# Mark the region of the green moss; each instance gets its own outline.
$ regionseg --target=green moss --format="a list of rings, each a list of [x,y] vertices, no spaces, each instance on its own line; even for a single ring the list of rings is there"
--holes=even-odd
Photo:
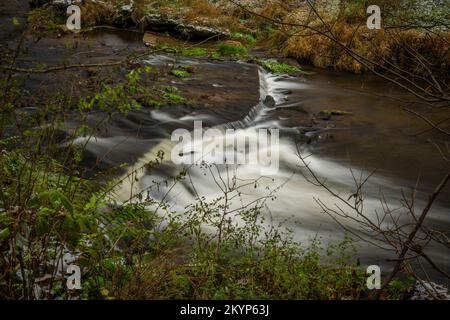
[[[267,70],[274,73],[283,74],[292,74],[296,73],[301,72],[301,69],[297,67],[284,63],[282,63],[274,59],[268,59],[270,60],[265,60],[261,61],[261,65]]]
[[[162,107],[162,103],[159,101],[153,98],[149,98],[144,102],[147,107],[158,109]]]
[[[187,102],[187,100],[183,97],[177,94],[171,93],[165,93],[163,97],[168,103],[177,104],[186,104]]]
[[[163,91],[166,93],[177,93],[178,91],[177,87],[173,86],[165,86],[164,88],[163,86]]]
[[[225,43],[220,46],[218,51],[221,55],[226,56],[230,56],[236,58],[244,57],[248,55],[248,49],[245,47],[241,45],[235,44],[227,44]]]
[[[216,60],[223,60],[223,59],[220,53],[218,52],[213,52],[211,56],[211,59]]]
[[[265,32],[269,38],[275,35],[277,31],[277,30],[271,26],[267,26],[265,30]]]
[[[162,92],[161,96],[164,101],[164,103],[169,104],[188,104],[189,102],[188,100],[180,95],[178,90],[176,87],[172,86],[167,86],[162,88]]]
[[[13,25],[16,26],[20,26],[21,25],[19,21],[16,17],[13,17],[12,20]]]
[[[182,54],[180,55],[191,57],[200,57],[204,56],[208,54],[208,52],[206,49],[202,48],[199,48],[193,47],[191,48],[182,48],[178,51]]]
[[[188,71],[180,69],[174,69],[170,71],[170,74],[176,77],[181,78],[186,78],[190,76],[190,73]]]

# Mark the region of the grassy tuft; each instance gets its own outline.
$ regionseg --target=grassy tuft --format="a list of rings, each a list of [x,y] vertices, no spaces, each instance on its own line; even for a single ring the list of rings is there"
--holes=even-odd
[[[218,51],[221,55],[225,56],[229,56],[235,58],[245,57],[248,56],[248,49],[241,44],[236,44],[224,43],[219,47]]]
[[[181,78],[186,78],[190,76],[190,73],[188,71],[180,69],[174,69],[170,71],[170,74],[176,77]]]
[[[254,45],[256,42],[257,41],[255,37],[250,34],[245,34],[241,33],[237,32],[239,33],[234,33],[231,38],[235,40],[241,41],[250,46]]]
[[[190,47],[192,48],[181,48],[180,51],[181,55],[189,57],[199,57],[206,56],[208,53],[207,49],[195,47]]]
[[[263,60],[261,64],[267,70],[273,73],[282,74],[292,74],[296,73],[301,72],[301,69],[297,67],[284,63],[282,63],[274,59],[270,59],[266,60]]]

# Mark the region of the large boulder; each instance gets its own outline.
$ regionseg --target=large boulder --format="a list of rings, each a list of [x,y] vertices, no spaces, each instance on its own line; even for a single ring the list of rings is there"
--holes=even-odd
[[[194,25],[173,19],[161,14],[148,14],[141,21],[141,27],[146,31],[167,32],[173,36],[179,38],[189,40],[221,39],[226,38],[230,36],[229,32],[221,29],[209,27]]]

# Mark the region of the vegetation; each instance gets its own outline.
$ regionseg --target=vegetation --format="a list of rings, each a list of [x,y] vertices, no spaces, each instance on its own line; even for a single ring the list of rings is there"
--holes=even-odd
[[[245,34],[237,32],[232,35],[232,39],[244,42],[246,45],[250,46],[254,45],[257,41],[255,37],[253,35],[249,34]]]
[[[3,299],[67,298],[77,294],[80,298],[99,299],[198,298],[208,299],[240,298],[270,299],[338,299],[359,298],[365,294],[364,273],[352,260],[351,241],[347,240],[338,246],[327,247],[328,262],[321,261],[320,243],[316,240],[313,245],[305,248],[294,242],[277,228],[264,232],[263,219],[260,215],[261,204],[241,209],[238,214],[244,223],[238,224],[222,217],[229,209],[223,207],[218,199],[209,203],[194,203],[183,212],[169,214],[164,228],[159,227],[162,221],[161,215],[150,209],[155,202],[151,199],[143,200],[144,191],[136,197],[142,201],[118,205],[111,196],[124,180],[113,179],[107,172],[97,171],[96,176],[103,179],[87,179],[83,173],[84,144],[73,144],[73,137],[83,135],[88,141],[99,128],[90,129],[83,122],[86,112],[94,107],[106,110],[105,121],[111,111],[125,113],[140,106],[130,99],[139,89],[136,84],[143,69],[137,69],[127,74],[127,83],[116,87],[107,87],[93,98],[82,100],[77,110],[70,113],[81,121],[73,136],[62,137],[58,134],[64,125],[63,119],[69,97],[62,96],[48,104],[38,114],[29,116],[20,124],[28,126],[29,130],[17,131],[11,121],[18,110],[13,107],[19,91],[3,82],[2,115],[2,128],[0,168],[0,246],[2,254],[0,261],[0,294]],[[63,258],[75,260],[82,270],[82,290],[74,293],[66,290],[64,272],[60,265]],[[166,87],[163,94],[167,99],[179,103],[182,99],[173,87]],[[157,158],[145,165],[145,169],[150,171],[158,167],[164,156],[161,152]],[[46,114],[51,111],[56,116],[47,121]],[[207,232],[202,228],[206,222],[213,230]],[[182,172],[176,179],[185,179],[186,173]],[[228,196],[240,190],[227,190]]]
[[[181,78],[186,78],[190,76],[190,74],[187,70],[181,69],[174,69],[170,71],[170,75],[171,74],[176,77]]]
[[[90,92],[72,96],[62,91],[40,102],[38,111],[29,113],[22,108],[27,102],[22,86],[25,79],[8,70],[0,77],[0,251],[0,299],[70,298],[74,295],[86,299],[357,299],[368,298],[364,271],[357,262],[354,245],[350,237],[337,245],[323,245],[318,238],[307,244],[297,244],[282,226],[270,226],[268,231],[261,210],[265,203],[261,200],[250,206],[240,207],[232,220],[224,199],[241,195],[238,187],[228,188],[220,198],[207,202],[200,197],[182,212],[172,212],[146,195],[146,189],[124,203],[118,203],[114,196],[116,190],[128,179],[134,179],[133,172],[120,179],[117,174],[128,164],[103,169],[95,167],[92,177],[85,166],[87,145],[108,123],[114,114],[126,117],[132,110],[193,103],[174,86],[158,82],[159,73],[148,66],[143,67],[129,61],[114,71],[118,78],[97,79],[98,83]],[[290,1],[271,1],[255,9],[260,16],[251,15],[244,7],[231,9],[223,3],[200,0],[154,1],[149,5],[144,1],[137,1],[129,17],[119,10],[125,2],[119,0],[106,3],[86,1],[82,5],[83,22],[88,26],[133,24],[138,28],[148,14],[164,14],[179,21],[229,30],[230,40],[218,42],[212,47],[159,45],[157,49],[188,57],[245,59],[258,63],[272,73],[291,74],[302,72],[301,68],[272,59],[251,58],[251,48],[260,43],[276,48],[271,53],[288,56],[321,67],[329,67],[359,73],[371,68],[348,54],[348,48],[368,59],[380,62],[378,68],[388,65],[410,66],[414,56],[423,56],[437,74],[448,74],[448,35],[437,26],[432,35],[416,28],[396,32],[395,37],[386,29],[374,33],[358,28],[365,20],[364,1],[343,1],[341,7],[330,11],[326,5],[317,7],[324,20],[312,18],[306,6],[292,8]],[[28,16],[28,27],[36,40],[64,32],[54,7],[35,8]],[[83,285],[81,291],[67,291],[62,264],[64,259],[74,260],[81,268]],[[412,283],[395,279],[383,291],[382,298],[404,299]],[[398,12],[405,9],[405,2],[377,1],[389,7],[388,23],[399,22]],[[170,79],[190,77],[194,71],[184,66],[176,66],[162,74]],[[432,6],[427,16],[421,16],[421,23],[445,20],[448,14]],[[321,30],[323,21],[333,23],[331,31],[337,38],[294,25],[304,20],[312,28]],[[157,157],[137,170],[154,171],[161,165],[165,155],[161,151]],[[323,110],[320,115],[327,117],[351,114],[341,110]],[[98,113],[103,117],[94,127],[89,126],[88,115]],[[418,19],[416,10],[406,10],[401,19]],[[182,171],[173,179],[174,184],[187,178],[187,172]],[[69,132],[64,129],[69,117],[77,126]],[[8,56],[3,64],[14,65],[14,56]],[[43,71],[48,67],[37,64],[31,71]],[[417,67],[416,74],[424,75],[426,70]],[[47,1],[33,1],[38,7]],[[69,43],[66,49],[74,49]]]
[[[246,57],[248,54],[248,49],[242,45],[238,43],[239,44],[229,43],[223,43],[225,44],[221,44],[218,50],[219,53],[224,56],[229,56],[235,58]]]
[[[29,13],[27,21],[29,27],[33,35],[37,40],[45,36],[51,35],[55,36],[57,33],[62,31],[61,25],[64,19],[58,19],[54,11],[50,8],[37,8]]]
[[[208,52],[206,49],[202,48],[194,47],[190,47],[192,48],[183,48],[179,49],[179,51],[181,54],[181,55],[189,57],[201,57],[206,56]]]
[[[450,66],[446,52],[449,40],[444,22],[449,18],[449,11],[443,3],[423,3],[419,1],[399,1],[395,2],[379,0],[372,3],[383,7],[383,24],[386,28],[375,31],[365,28],[367,16],[365,1],[341,1],[338,7],[335,2],[319,1],[315,6],[315,14],[307,3],[295,6],[293,1],[277,1],[261,2],[256,5],[246,6],[247,1],[241,1],[244,7],[240,8],[225,0],[218,1],[214,3],[204,0],[171,0],[148,3],[139,0],[132,8],[131,19],[136,26],[140,26],[146,15],[156,13],[178,21],[202,26],[228,30],[231,40],[242,43],[220,45],[219,51],[221,55],[241,58],[247,55],[245,47],[250,48],[259,42],[276,49],[276,53],[297,59],[302,63],[308,63],[318,67],[328,67],[357,73],[368,70],[367,66],[350,55],[337,43],[342,43],[358,54],[370,60],[381,62],[387,65],[394,62],[401,67],[411,66],[411,57],[405,56],[405,45],[411,46],[410,51],[419,53],[432,63],[442,62]],[[104,3],[88,1],[82,6],[83,22],[85,26],[106,25],[122,26],[127,17],[121,10],[122,6],[129,3],[124,0],[117,0]],[[179,50],[182,55],[199,57],[208,55],[208,49],[193,47]],[[50,9],[35,9],[33,14],[39,21],[54,21],[55,17],[39,18],[43,15],[54,15]],[[56,29],[54,25],[43,24],[44,28]],[[331,26],[330,32],[336,39],[330,39],[327,29]],[[255,12],[266,19],[248,13]],[[218,57],[213,51],[212,56]],[[433,29],[430,33],[429,26]]]
[[[282,74],[292,74],[301,72],[301,69],[285,63],[282,63],[274,59],[267,59],[269,60],[265,60],[261,61],[261,64],[264,68],[273,73]]]

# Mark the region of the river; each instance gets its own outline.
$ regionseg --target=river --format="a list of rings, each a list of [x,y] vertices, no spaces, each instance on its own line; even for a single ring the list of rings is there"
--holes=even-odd
[[[429,134],[416,135],[427,127],[420,121],[401,110],[399,100],[407,100],[412,98],[376,78],[316,69],[312,75],[295,77],[270,74],[257,67],[259,78],[260,103],[250,108],[238,105],[218,111],[214,109],[187,110],[182,107],[132,111],[126,119],[118,117],[108,129],[109,134],[90,139],[88,151],[111,166],[126,162],[131,163],[125,175],[157,157],[158,151],[164,151],[165,161],[154,171],[138,170],[116,190],[116,200],[123,202],[141,192],[154,199],[164,201],[172,211],[182,212],[200,196],[211,202],[224,193],[218,178],[229,179],[233,177],[246,181],[261,178],[261,165],[248,164],[234,165],[218,165],[213,174],[202,166],[189,167],[190,177],[175,184],[164,183],[181,171],[183,165],[175,165],[170,159],[170,153],[176,142],[171,140],[171,133],[178,128],[193,130],[195,121],[202,121],[203,128],[212,127],[222,130],[233,129],[232,138],[253,133],[255,128],[279,129],[279,171],[274,174],[242,189],[241,198],[230,206],[238,206],[271,195],[263,211],[272,225],[281,225],[292,230],[294,239],[304,243],[318,237],[323,243],[340,241],[344,236],[344,230],[321,210],[318,200],[330,207],[345,207],[325,189],[314,185],[306,180],[297,152],[307,156],[311,169],[343,198],[348,199],[356,188],[351,169],[357,177],[376,171],[365,185],[364,213],[372,219],[383,212],[382,197],[388,207],[406,223],[412,219],[399,209],[403,190],[407,196],[417,184],[416,211],[420,212],[425,205],[427,197],[437,185],[448,167],[433,145],[427,140],[434,137]],[[427,225],[445,231],[450,230],[450,191],[448,187],[436,201],[427,219]],[[391,266],[392,253],[358,240],[358,254],[363,264],[380,264],[386,272]],[[218,62],[190,59],[177,59],[176,63],[185,65],[207,64],[211,70],[223,68],[227,63],[230,67],[255,67],[242,62]],[[450,259],[445,248],[430,244],[425,252],[445,270],[450,270]],[[171,56],[152,56],[142,62],[154,66],[175,63]],[[352,113],[321,120],[320,110],[332,110],[337,109]],[[425,268],[431,278],[441,278],[430,267]],[[225,151],[225,156],[231,157],[236,148],[230,145]],[[274,98],[276,105],[262,103],[268,95]],[[320,119],[319,125],[311,125],[311,114]],[[358,227],[349,221],[341,221],[349,229]],[[206,141],[194,141],[194,146],[205,145]],[[240,156],[245,157],[249,150],[240,150]],[[220,87],[216,82],[209,86]]]

